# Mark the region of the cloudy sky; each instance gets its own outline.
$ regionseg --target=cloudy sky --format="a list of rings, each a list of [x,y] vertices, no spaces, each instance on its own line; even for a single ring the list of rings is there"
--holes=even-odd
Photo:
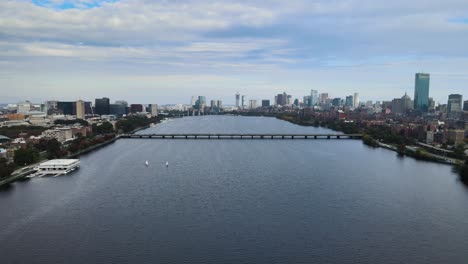
[[[468,0],[263,0],[38,0],[0,0],[0,103],[11,102],[28,99],[36,102],[50,99],[67,100],[86,99],[107,96],[112,100],[125,99],[132,103],[189,103],[191,95],[206,95],[208,99],[223,99],[226,105],[234,102],[234,94],[238,91],[251,99],[270,99],[275,94],[285,91],[299,98],[315,89],[335,97],[343,97],[354,92],[359,92],[362,100],[384,100],[402,96],[406,91],[413,98],[415,72],[431,72],[431,95],[439,102],[446,102],[448,93],[461,93],[468,98]]]

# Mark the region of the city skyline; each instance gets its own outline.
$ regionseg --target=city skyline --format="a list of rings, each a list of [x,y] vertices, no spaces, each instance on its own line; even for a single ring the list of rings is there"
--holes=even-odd
[[[241,2],[228,0],[215,2],[123,0],[117,1],[83,1],[18,0],[0,2],[0,69],[1,103],[24,100],[43,101],[47,99],[68,100],[85,96],[84,101],[112,94],[114,98],[124,98],[132,102],[150,103],[157,101],[162,104],[182,102],[186,100],[182,95],[201,94],[233,104],[230,94],[237,92],[259,100],[268,94],[276,94],[285,91],[298,98],[310,90],[327,91],[332,96],[342,96],[358,91],[363,100],[382,100],[413,91],[414,72],[427,72],[431,74],[431,96],[437,102],[445,102],[447,94],[464,94],[468,77],[462,69],[468,68],[468,54],[464,44],[468,42],[468,8],[465,1],[457,0],[441,3],[437,1],[398,1],[391,4],[381,1],[317,1],[313,3],[297,0],[286,3],[257,1]]]

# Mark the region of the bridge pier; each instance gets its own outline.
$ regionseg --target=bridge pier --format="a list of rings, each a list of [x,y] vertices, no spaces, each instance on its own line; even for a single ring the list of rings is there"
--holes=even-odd
[[[331,136],[329,135],[328,134],[327,139],[331,139]]]
[[[283,134],[282,139],[285,139],[285,136]]]

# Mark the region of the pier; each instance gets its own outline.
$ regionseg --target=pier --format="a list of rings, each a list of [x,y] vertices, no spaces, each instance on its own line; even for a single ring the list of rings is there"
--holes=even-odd
[[[271,140],[278,139],[361,139],[363,134],[284,134],[252,133],[239,134],[237,133],[211,133],[173,133],[169,134],[124,134],[119,137],[125,139],[183,139],[250,139],[267,139]]]

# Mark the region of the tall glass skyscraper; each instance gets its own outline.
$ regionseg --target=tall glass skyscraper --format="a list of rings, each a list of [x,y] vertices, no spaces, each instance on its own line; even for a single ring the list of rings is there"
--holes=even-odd
[[[429,107],[429,91],[430,75],[426,73],[416,73],[415,78],[415,89],[414,104],[414,108],[423,112],[427,112]]]

